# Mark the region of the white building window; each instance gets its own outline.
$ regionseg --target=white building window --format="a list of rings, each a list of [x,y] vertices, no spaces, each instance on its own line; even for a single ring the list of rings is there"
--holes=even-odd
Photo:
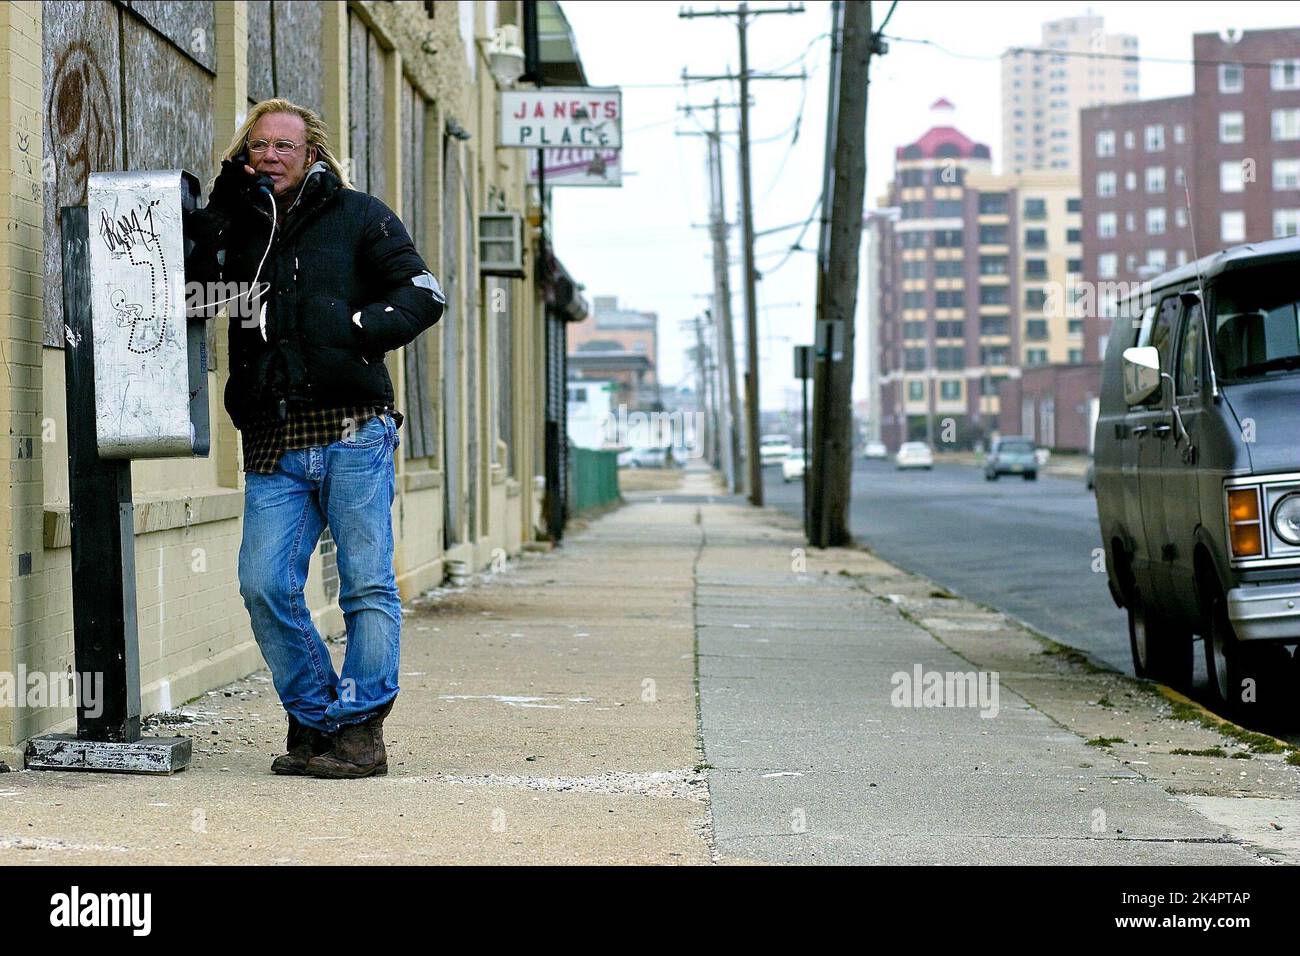
[[[1189,259],[1185,249],[1178,249],[1176,255],[1175,263],[1179,266],[1185,265]]]
[[[1126,149],[1131,150],[1135,148],[1136,140],[1134,130],[1127,130],[1124,134],[1124,145]]]
[[[1184,186],[1184,171],[1182,166],[1175,166],[1173,181],[1175,186]]]
[[[1300,159],[1278,159],[1273,162],[1272,172],[1273,186],[1274,190],[1295,190],[1300,189]]]
[[[1219,143],[1231,144],[1240,143],[1244,141],[1244,114],[1238,110],[1219,113]]]
[[[1148,152],[1154,152],[1163,151],[1165,147],[1164,132],[1164,125],[1154,125],[1146,126],[1144,131],[1145,147]]]
[[[1096,135],[1096,155],[1099,157],[1109,157],[1115,155],[1115,134],[1113,130],[1099,130]]]
[[[1221,192],[1226,193],[1242,192],[1244,188],[1243,164],[1239,159],[1220,163],[1220,186]]]
[[[1153,249],[1147,251],[1147,260],[1146,264],[1149,269],[1154,272],[1163,272],[1167,267],[1167,255],[1165,249]]]
[[[1300,209],[1279,209],[1274,211],[1273,218],[1273,232],[1274,238],[1282,238],[1300,235]]]
[[[1146,232],[1150,235],[1160,235],[1165,233],[1166,225],[1166,210],[1163,208],[1150,208],[1146,210]]]
[[[1098,214],[1097,220],[1098,238],[1114,238],[1117,233],[1117,216],[1115,212]]]
[[[1228,211],[1221,213],[1221,241],[1225,243],[1236,243],[1245,241],[1245,216],[1243,211]]]
[[[1137,182],[1136,171],[1130,170],[1125,173],[1125,185],[1127,191],[1134,191],[1137,187]]]
[[[1237,93],[1242,91],[1244,83],[1244,70],[1240,64],[1227,63],[1219,65],[1219,93]]]
[[[1186,228],[1188,221],[1187,212],[1186,208],[1182,206],[1175,207],[1175,224],[1178,229]]]
[[[1300,139],[1300,109],[1293,108],[1289,109],[1272,110],[1272,136],[1274,140],[1291,140]]]
[[[1173,129],[1173,136],[1175,144],[1183,144],[1185,141],[1185,127],[1181,124],[1176,124]]]
[[[1127,233],[1136,231],[1136,217],[1134,212],[1130,211],[1125,213],[1125,224]]]
[[[1295,90],[1300,89],[1300,59],[1279,59],[1271,62],[1270,75],[1271,89],[1276,90]]]
[[[1155,167],[1148,167],[1145,172],[1145,184],[1147,193],[1163,193],[1165,190],[1165,169],[1162,165]]]
[[[1118,270],[1118,256],[1114,253],[1106,253],[1098,256],[1098,274],[1100,278],[1116,278]]]
[[[1101,172],[1097,174],[1097,195],[1100,197],[1113,197],[1116,193],[1116,173],[1112,171],[1108,172]]]

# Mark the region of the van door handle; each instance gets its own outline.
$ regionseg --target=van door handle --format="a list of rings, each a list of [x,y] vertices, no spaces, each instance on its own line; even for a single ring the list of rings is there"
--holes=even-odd
[[[1154,435],[1163,438],[1170,434],[1172,427],[1169,423],[1161,423],[1155,425],[1152,430]]]
[[[1146,433],[1149,429],[1149,425],[1141,425],[1133,426],[1130,431],[1130,434],[1134,436],[1140,436]]]

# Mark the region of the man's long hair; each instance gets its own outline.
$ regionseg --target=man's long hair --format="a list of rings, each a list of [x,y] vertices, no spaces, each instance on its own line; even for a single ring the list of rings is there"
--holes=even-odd
[[[256,104],[236,132],[222,159],[229,160],[245,149],[251,130],[260,118],[268,114],[281,113],[296,115],[302,119],[306,128],[306,146],[315,148],[318,161],[323,161],[334,175],[338,177],[345,188],[354,188],[330,147],[327,125],[315,111],[282,98],[272,98]]]

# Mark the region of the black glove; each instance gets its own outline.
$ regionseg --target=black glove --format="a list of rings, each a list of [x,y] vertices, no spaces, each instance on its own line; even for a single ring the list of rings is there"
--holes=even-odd
[[[208,202],[208,208],[214,207],[229,214],[243,205],[261,201],[260,195],[263,191],[269,196],[274,183],[268,175],[250,175],[245,168],[248,164],[245,156],[241,155],[222,162],[221,171],[216,178]]]

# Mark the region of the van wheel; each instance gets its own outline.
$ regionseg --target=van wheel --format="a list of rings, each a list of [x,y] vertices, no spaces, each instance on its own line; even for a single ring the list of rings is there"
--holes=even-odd
[[[1190,688],[1192,684],[1193,664],[1193,642],[1191,632],[1171,625],[1146,606],[1140,593],[1135,590],[1129,599],[1127,609],[1131,652],[1135,674],[1139,677],[1156,680],[1175,688]]]
[[[1238,645],[1227,614],[1225,601],[1220,597],[1215,600],[1211,613],[1210,625],[1204,639],[1206,667],[1210,696],[1215,705],[1233,713],[1237,710],[1233,703],[1240,695],[1240,677],[1238,663]],[[1233,693],[1233,688],[1237,688],[1238,693]]]
[[[1291,659],[1284,645],[1273,643],[1245,643],[1238,641],[1227,614],[1226,600],[1219,596],[1213,608],[1209,630],[1205,640],[1205,654],[1210,694],[1216,706],[1221,707],[1226,715],[1239,720],[1266,721],[1285,715],[1291,697],[1289,685]]]

